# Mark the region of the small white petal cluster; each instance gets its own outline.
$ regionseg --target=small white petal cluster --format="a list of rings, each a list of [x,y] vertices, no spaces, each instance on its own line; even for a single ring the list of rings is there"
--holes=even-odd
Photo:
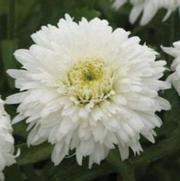
[[[170,80],[180,96],[180,41],[176,41],[178,42],[174,42],[173,45],[175,47],[168,47],[170,48],[163,47],[163,50],[167,53],[175,58],[173,62],[171,67],[174,72],[174,73],[171,74],[168,79]]]
[[[15,163],[15,156],[13,155],[14,151],[14,140],[12,136],[12,127],[11,127],[9,115],[5,112],[3,102],[0,98],[0,181],[3,181],[4,179],[3,171],[6,166],[9,166]]]
[[[122,6],[128,1],[126,0],[115,0],[113,4],[113,8],[118,9]]]
[[[83,157],[89,156],[89,166],[95,163],[99,164],[107,156],[109,151],[117,146],[119,149],[122,160],[128,158],[130,147],[136,155],[143,151],[139,142],[141,134],[153,143],[155,134],[154,127],[160,127],[162,123],[160,118],[156,115],[156,111],[166,110],[170,109],[169,102],[158,96],[158,91],[169,88],[169,83],[159,80],[163,76],[165,61],[161,60],[155,61],[157,53],[145,45],[140,45],[140,39],[137,37],[129,37],[130,33],[120,28],[113,31],[106,20],[102,20],[95,18],[88,22],[84,17],[79,23],[74,22],[70,16],[66,14],[65,19],[59,19],[58,27],[50,25],[43,26],[41,30],[33,34],[32,38],[35,43],[28,49],[20,49],[15,52],[15,57],[22,65],[22,69],[10,70],[7,72],[16,79],[16,86],[21,92],[11,96],[6,101],[11,104],[20,104],[17,110],[19,114],[15,117],[14,122],[18,122],[25,119],[29,130],[28,145],[36,145],[48,140],[51,144],[55,145],[52,155],[52,159],[55,165],[59,164],[66,155],[68,155],[70,150],[74,150],[77,161],[81,166]]]
[[[132,10],[130,14],[130,22],[133,23],[137,20],[141,13],[142,13],[142,17],[140,21],[141,26],[142,25],[145,25],[151,21],[152,19],[160,9],[166,9],[167,11],[167,12],[163,20],[164,21],[168,19],[168,18],[175,9],[176,11],[176,8],[180,8],[180,0],[129,0],[129,1],[133,6]],[[116,9],[120,7],[126,2],[128,2],[128,0],[116,0],[113,5]]]

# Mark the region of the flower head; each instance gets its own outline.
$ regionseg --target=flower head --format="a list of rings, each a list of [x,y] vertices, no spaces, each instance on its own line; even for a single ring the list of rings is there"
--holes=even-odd
[[[175,42],[173,45],[175,46],[173,47],[168,47],[170,48],[164,47],[163,46],[163,50],[167,53],[175,58],[173,62],[171,68],[172,66],[172,70],[175,72],[171,74],[168,79],[171,81],[178,93],[180,96],[180,41]]]
[[[0,98],[0,180],[4,180],[4,176],[2,172],[4,170],[5,166],[9,166],[15,163],[15,156],[13,155],[14,149],[14,140],[12,136],[12,128],[11,128],[9,116],[7,114],[4,109],[3,102]]]
[[[159,10],[160,9],[166,9],[167,11],[167,12],[163,20],[163,21],[167,20],[170,15],[175,9],[180,7],[180,0],[129,0],[129,1],[133,6],[132,10],[130,14],[130,22],[133,23],[137,20],[141,13],[142,13],[142,17],[140,23],[141,25],[145,25],[151,21],[151,20]],[[122,6],[125,2],[125,0],[116,0],[113,6],[117,9],[118,8]]]
[[[16,122],[26,119],[30,133],[28,137],[28,144],[35,145],[47,140],[51,143],[55,145],[52,155],[53,162],[58,165],[71,149],[75,151],[77,161],[81,166],[83,157],[89,156],[89,164],[98,163],[106,157],[109,151],[117,145],[121,154],[122,159],[128,158],[129,151],[129,147],[133,150],[135,154],[139,154],[142,150],[139,142],[141,134],[153,143],[155,134],[153,128],[161,126],[161,120],[155,113],[156,111],[167,110],[170,108],[168,101],[158,96],[158,91],[170,87],[167,82],[159,80],[163,75],[165,61],[161,60],[155,61],[157,53],[145,45],[139,45],[140,40],[137,36],[129,38],[129,32],[119,28],[113,31],[106,20],[102,20],[95,18],[88,22],[84,17],[79,23],[74,22],[70,16],[66,14],[65,19],[60,19],[57,27],[49,25],[43,26],[41,30],[32,35],[35,44],[31,46],[29,50],[22,49],[15,52],[15,58],[24,66],[19,70],[9,70],[8,73],[16,79],[16,86],[21,92],[11,96],[7,100],[8,103],[20,104],[17,110],[20,114],[13,120]]]

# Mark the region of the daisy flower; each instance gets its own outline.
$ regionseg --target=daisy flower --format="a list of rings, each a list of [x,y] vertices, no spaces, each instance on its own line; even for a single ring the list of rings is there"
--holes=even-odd
[[[179,8],[180,6],[180,0],[129,0],[133,7],[131,11],[130,16],[129,18],[131,23],[135,23],[135,22],[142,13],[142,19],[141,17],[140,23],[141,25],[145,25],[151,21],[152,19],[160,9],[166,9],[167,11],[167,12],[163,20],[164,21],[168,19],[172,12],[176,10],[176,8]],[[128,0],[116,0],[113,5],[113,7],[115,7],[117,9],[123,5]]]
[[[13,155],[14,151],[14,140],[12,136],[12,128],[10,124],[10,120],[9,115],[5,112],[4,108],[4,104],[2,100],[0,98],[0,180],[3,181],[4,179],[3,171],[6,166],[9,166],[15,163],[15,156]]]
[[[175,72],[171,74],[168,79],[170,80],[180,96],[180,41],[178,41],[174,43],[173,44],[174,47],[168,47],[170,48],[164,47],[163,46],[163,50],[168,54],[174,57],[175,58],[173,62],[171,68],[173,69],[171,70]]]
[[[52,155],[52,161],[57,165],[61,162],[64,157],[69,154],[70,149],[74,151],[79,165],[82,164],[83,157],[89,156],[89,167],[94,163],[98,164],[107,156],[109,151],[117,146],[120,152],[122,160],[128,158],[130,147],[135,154],[139,154],[142,150],[139,140],[141,134],[150,141],[154,142],[155,133],[153,129],[162,125],[161,119],[155,113],[156,111],[169,110],[170,108],[169,102],[158,96],[158,91],[169,88],[169,83],[159,80],[163,75],[165,61],[161,60],[155,61],[157,53],[145,45],[140,45],[140,39],[137,37],[129,37],[130,33],[120,28],[113,31],[106,20],[102,20],[95,18],[88,22],[84,17],[78,24],[67,14],[64,19],[60,19],[57,27],[52,25],[44,26],[40,30],[31,36],[35,43],[28,49],[20,49],[15,52],[16,59],[22,64],[22,68],[15,70],[8,70],[9,75],[15,78],[16,82],[16,88],[20,89],[20,93],[10,96],[6,101],[11,104],[20,104],[17,109],[18,115],[14,119],[14,124],[24,119],[28,125],[29,135],[27,140],[29,145],[37,145],[47,140],[55,146]]]

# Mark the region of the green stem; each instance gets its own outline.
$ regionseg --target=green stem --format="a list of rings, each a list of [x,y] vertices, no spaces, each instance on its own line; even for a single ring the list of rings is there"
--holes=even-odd
[[[116,150],[110,154],[107,159],[108,163],[112,165],[116,171],[117,173],[120,174],[123,180],[124,181],[135,181],[135,177],[134,166],[132,162],[131,161],[127,161],[123,162],[120,160],[119,154],[117,150]],[[119,175],[118,176],[118,180],[119,179]]]
[[[120,170],[119,170],[123,179],[123,181],[135,181],[136,179],[135,178],[135,174],[133,165],[129,163],[124,164],[122,165]]]

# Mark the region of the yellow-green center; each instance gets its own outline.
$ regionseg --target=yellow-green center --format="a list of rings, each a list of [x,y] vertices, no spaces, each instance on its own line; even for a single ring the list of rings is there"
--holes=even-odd
[[[74,85],[77,85],[82,87],[87,86],[91,86],[96,83],[102,79],[103,79],[105,71],[104,68],[104,62],[99,60],[94,60],[92,61],[81,61],[74,65],[70,72],[69,73],[69,78],[70,82]]]
[[[106,66],[104,61],[103,60],[95,59],[91,60],[87,59],[88,60],[83,60],[73,65],[68,74],[68,80],[70,89],[71,87],[71,92],[76,99],[82,104],[86,104],[93,100],[94,103],[98,103],[105,99],[109,94],[111,92],[112,86],[112,78],[110,73]]]

